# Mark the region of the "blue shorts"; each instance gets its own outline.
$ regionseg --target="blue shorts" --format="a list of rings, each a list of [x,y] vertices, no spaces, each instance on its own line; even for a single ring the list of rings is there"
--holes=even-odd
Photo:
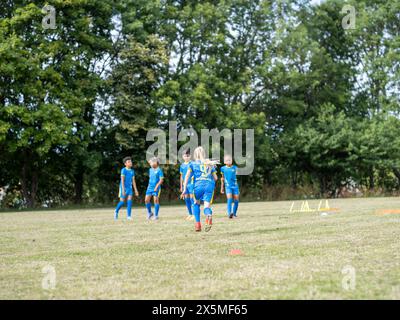
[[[198,200],[207,202],[212,203],[214,194],[215,184],[211,182],[205,182],[197,184],[194,185],[193,194],[194,198],[196,201]]]
[[[154,187],[152,186],[148,186],[147,190],[146,191],[146,196],[152,196],[159,197],[161,192],[161,186],[155,191],[154,192]]]
[[[125,197],[122,192],[122,188],[120,185],[119,192],[119,198],[123,198],[124,199],[129,196],[133,196],[133,191],[132,187],[129,188],[125,187]]]
[[[186,190],[185,195],[192,194],[193,194],[194,187],[193,183],[189,183],[191,184],[188,184]]]
[[[238,195],[240,194],[239,187],[238,185],[232,186],[226,186],[225,184],[225,193],[227,194]]]

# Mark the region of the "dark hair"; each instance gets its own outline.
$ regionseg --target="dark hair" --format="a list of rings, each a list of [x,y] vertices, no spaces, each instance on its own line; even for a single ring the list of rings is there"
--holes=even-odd
[[[123,163],[124,165],[127,161],[132,160],[131,157],[126,157],[124,158],[123,159]]]
[[[183,151],[183,155],[190,156],[190,149],[187,149]]]

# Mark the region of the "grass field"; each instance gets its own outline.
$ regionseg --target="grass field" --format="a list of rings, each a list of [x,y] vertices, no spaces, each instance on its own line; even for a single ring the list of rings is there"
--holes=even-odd
[[[319,213],[289,213],[291,202],[240,203],[238,220],[228,220],[225,215],[225,204],[214,205],[214,226],[209,233],[195,233],[193,223],[184,220],[185,206],[161,207],[160,222],[147,222],[144,208],[133,210],[133,221],[126,221],[124,209],[118,222],[113,222],[113,209],[0,213],[0,245],[1,249],[0,270],[0,299],[400,299],[400,214],[376,215],[376,209],[400,209],[400,198],[331,200],[330,205],[342,209],[337,213],[322,217]],[[55,289],[46,290],[42,288],[43,277],[48,277],[42,268],[50,267],[55,269]],[[355,289],[341,285],[350,275],[346,266],[355,269]],[[231,249],[240,249],[243,255],[230,255]],[[315,207],[319,201],[310,201],[310,205]]]

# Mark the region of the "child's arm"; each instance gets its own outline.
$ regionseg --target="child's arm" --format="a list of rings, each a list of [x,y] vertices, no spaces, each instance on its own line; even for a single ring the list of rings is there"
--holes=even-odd
[[[183,177],[181,172],[180,177],[180,192],[184,191],[183,190]]]
[[[183,184],[183,189],[182,191],[181,198],[184,198],[184,195],[186,192],[187,185],[189,180],[191,176],[191,170],[189,169],[186,174]]]
[[[224,194],[224,178],[222,173],[221,180],[221,188],[220,193],[223,194]]]
[[[215,171],[213,174],[213,178],[215,182],[215,186],[217,184],[218,178],[217,174]]]
[[[162,176],[159,181],[156,186],[155,185],[154,191],[158,191],[157,190],[161,185],[163,183],[164,179]]]
[[[135,177],[133,177],[132,181],[133,189],[134,187],[135,196],[139,196],[139,194],[137,189],[136,180],[135,182]]]
[[[121,184],[122,190],[122,194],[125,198],[126,193],[125,188],[125,176],[123,175],[121,175]]]

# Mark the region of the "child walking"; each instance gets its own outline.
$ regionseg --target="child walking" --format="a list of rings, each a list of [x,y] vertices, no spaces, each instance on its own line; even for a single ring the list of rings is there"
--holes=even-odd
[[[193,211],[193,206],[194,202],[193,197],[193,176],[189,181],[187,187],[185,195],[184,193],[184,198],[188,213],[186,220],[190,221],[194,220]],[[191,158],[189,149],[184,152],[182,158],[183,156],[184,163],[181,164],[180,169],[180,191],[182,194],[183,190],[183,186],[185,177],[190,166],[190,162]]]
[[[117,220],[119,212],[127,200],[127,219],[131,221],[132,198],[134,189],[135,197],[139,195],[136,184],[135,177],[135,172],[132,166],[132,160],[130,157],[126,157],[122,160],[125,166],[121,171],[121,178],[119,188],[119,202],[114,212],[114,219]]]
[[[194,160],[190,163],[184,182],[183,190],[181,196],[182,200],[186,192],[189,181],[193,175],[194,180],[193,199],[194,197],[193,213],[195,217],[195,232],[201,232],[200,211],[200,204],[202,200],[204,203],[204,213],[206,216],[206,226],[205,230],[206,232],[210,231],[212,224],[212,211],[211,206],[214,194],[215,184],[217,178],[215,166],[218,162],[205,158],[205,152],[204,148],[200,146],[194,150]]]
[[[221,168],[222,177],[221,178],[221,194],[224,194],[224,186],[225,188],[225,192],[227,200],[227,214],[230,219],[237,216],[237,212],[239,204],[239,187],[236,176],[237,172],[237,167],[233,163],[232,157],[229,155],[224,156],[224,164],[226,165]]]
[[[145,198],[145,202],[147,210],[147,219],[158,220],[160,205],[159,199],[161,191],[161,186],[164,180],[163,170],[159,166],[159,162],[158,158],[154,157],[149,160],[150,169],[149,170],[149,183],[146,192]],[[154,215],[152,209],[151,198],[153,198],[154,204]]]

